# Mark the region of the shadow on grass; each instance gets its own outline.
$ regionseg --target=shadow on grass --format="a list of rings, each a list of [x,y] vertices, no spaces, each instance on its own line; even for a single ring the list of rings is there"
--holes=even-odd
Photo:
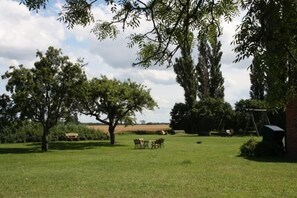
[[[30,148],[0,148],[0,154],[20,154],[35,153],[41,153],[41,151],[40,146],[31,146],[30,144]]]
[[[297,163],[297,157],[285,156],[275,156],[259,157],[244,157],[240,155],[236,156],[239,157],[243,158],[247,160],[259,162],[260,162],[266,163],[264,162],[272,163],[270,162],[277,163]]]
[[[49,145],[49,151],[56,150],[79,150],[92,149],[98,147],[114,147],[123,146],[125,145],[119,144],[111,145],[110,142],[98,142],[80,141],[66,142],[62,141],[64,142],[50,142]],[[41,148],[41,143],[29,143],[25,145],[28,147],[16,148],[8,148],[10,147],[4,148],[0,148],[0,154],[17,154],[36,153],[42,153]]]

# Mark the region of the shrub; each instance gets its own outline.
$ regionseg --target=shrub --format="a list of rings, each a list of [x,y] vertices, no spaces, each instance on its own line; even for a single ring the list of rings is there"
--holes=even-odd
[[[257,145],[259,142],[254,139],[251,139],[249,140],[240,147],[240,152],[241,156],[248,157],[250,157],[255,156],[255,152]]]
[[[89,128],[84,125],[76,124],[59,124],[51,129],[50,138],[51,141],[59,141],[66,140],[66,136],[64,135],[67,133],[73,132],[74,133],[78,133],[80,141],[81,140],[103,140],[101,139],[107,140],[108,138],[107,134],[106,134],[99,130]]]
[[[281,146],[274,142],[267,141],[263,141],[259,142],[253,139],[250,139],[240,147],[241,156],[250,157],[256,156],[256,157],[275,156],[283,154],[284,150],[283,150],[282,146]]]
[[[20,126],[15,126],[6,128],[0,132],[0,143],[10,143],[31,142],[41,142],[42,132],[42,128],[40,124],[28,121],[24,121]],[[49,137],[50,141],[62,141],[66,140],[65,134],[71,132],[78,133],[80,140],[105,140],[109,139],[107,134],[99,130],[91,129],[84,125],[72,124],[59,124],[52,128]]]
[[[171,112],[171,118],[170,127],[174,130],[185,130],[186,133],[195,133],[195,134],[203,132],[203,134],[208,134],[212,130],[219,130],[227,128],[232,128],[232,122],[234,113],[230,104],[221,99],[211,98],[206,98],[200,101],[199,101],[191,108],[185,104],[181,103],[176,103]]]

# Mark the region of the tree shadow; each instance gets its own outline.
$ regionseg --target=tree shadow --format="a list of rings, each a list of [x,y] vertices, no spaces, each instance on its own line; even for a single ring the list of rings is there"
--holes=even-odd
[[[111,145],[110,142],[97,141],[92,142],[88,141],[71,141],[69,142],[64,141],[60,142],[50,142],[49,145],[49,151],[58,150],[81,150],[92,149],[98,147],[113,147],[126,146],[118,143],[114,144],[116,145]],[[16,148],[0,148],[0,154],[19,154],[38,153],[42,153],[41,148],[41,143],[29,143],[25,145],[28,147]]]
[[[40,146],[32,145],[30,143],[29,147],[25,148],[0,148],[0,154],[20,154],[37,153],[41,153],[41,151]]]
[[[240,155],[236,156],[239,157],[243,158],[247,160],[266,163],[272,163],[270,162],[277,163],[297,163],[297,157],[285,156],[287,155],[281,156],[274,156],[258,157],[245,157]]]
[[[116,147],[123,146],[125,145],[119,144],[111,145],[110,142],[97,141],[92,142],[76,141],[72,141],[68,142],[51,142],[49,145],[49,150],[79,150],[92,149],[96,147]]]

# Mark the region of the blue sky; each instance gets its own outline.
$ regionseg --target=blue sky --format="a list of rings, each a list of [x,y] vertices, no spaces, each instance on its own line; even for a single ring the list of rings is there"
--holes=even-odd
[[[16,1],[10,0],[0,0],[0,74],[3,75],[7,71],[9,66],[22,64],[31,68],[36,60],[35,55],[37,50],[45,51],[50,46],[61,48],[64,54],[69,56],[73,62],[78,58],[83,58],[89,64],[85,67],[88,78],[98,77],[102,75],[123,80],[129,78],[133,81],[143,84],[151,90],[151,94],[158,104],[159,108],[154,111],[143,111],[143,114],[137,114],[137,121],[144,120],[147,122],[169,122],[171,109],[176,102],[184,102],[183,89],[175,82],[175,75],[172,68],[168,68],[155,66],[147,69],[131,66],[135,59],[135,54],[138,49],[131,49],[127,48],[127,40],[125,40],[131,30],[127,30],[121,33],[116,40],[106,40],[101,42],[90,32],[92,25],[84,28],[79,26],[72,29],[67,29],[65,25],[57,20],[57,14],[61,5],[61,1],[56,1],[50,4],[47,10],[42,10],[38,12],[29,12],[27,8]],[[235,46],[230,46],[235,30],[236,26],[240,21],[238,17],[234,22],[228,24],[223,22],[223,36],[221,37],[223,54],[222,61],[222,72],[225,79],[225,100],[232,105],[237,101],[243,98],[249,98],[249,87],[250,87],[248,67],[250,63],[249,59],[234,65],[235,55],[232,50]],[[107,7],[101,4],[94,7],[94,14],[96,18],[106,19],[111,17]],[[79,121],[86,122],[94,122],[95,118],[91,118],[81,115]],[[0,80],[0,94],[4,93],[6,81]],[[145,29],[147,24],[142,24],[141,29]]]

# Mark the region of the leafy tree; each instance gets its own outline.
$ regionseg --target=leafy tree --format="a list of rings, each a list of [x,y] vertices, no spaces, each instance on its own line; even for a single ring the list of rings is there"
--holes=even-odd
[[[296,80],[297,68],[297,52],[296,48],[297,44],[297,38],[296,34],[297,26],[297,2],[294,0],[281,1],[283,0],[270,0],[266,1],[262,0],[257,0],[253,1],[242,1],[242,6],[247,12],[243,19],[242,23],[238,28],[235,38],[234,44],[237,45],[235,49],[238,54],[235,62],[239,61],[247,57],[252,56],[257,57],[260,53],[263,63],[260,67],[265,67],[265,81],[267,85],[267,99],[273,106],[283,108],[289,99],[295,94],[297,86]]]
[[[202,100],[198,101],[192,109],[189,109],[185,104],[181,103],[176,103],[170,114],[171,114],[171,119],[170,126],[174,129],[181,130],[185,130],[186,133],[193,133],[208,132],[212,130],[221,130],[227,128],[233,128],[232,121],[234,117],[233,111],[231,105],[222,99],[216,98],[211,98],[209,97]]]
[[[210,78],[209,73],[210,63],[208,58],[209,56],[209,50],[210,52],[209,46],[207,43],[206,37],[205,36],[200,38],[198,49],[199,52],[198,63],[196,67],[198,79],[198,84],[199,82],[198,89],[198,96],[201,100],[210,96],[209,90],[210,92]]]
[[[74,108],[74,106],[77,97],[81,92],[82,83],[87,79],[82,69],[82,62],[80,61],[74,64],[70,62],[68,56],[63,56],[61,51],[50,46],[44,55],[40,50],[35,54],[39,59],[30,70],[21,65],[17,68],[12,66],[11,71],[7,71],[5,75],[8,81],[6,88],[11,94],[11,96],[19,112],[22,119],[30,119],[41,124],[43,128],[42,141],[41,149],[44,151],[48,151],[48,136],[52,127],[56,125],[59,119],[69,115]]]
[[[231,128],[234,126],[230,126],[230,124],[233,118],[233,111],[231,105],[223,100],[223,99],[218,98],[214,98],[208,97],[198,102],[196,107],[197,111],[197,117],[196,121],[198,122],[198,126],[197,131],[202,131],[200,132],[215,130],[221,130],[227,128]]]
[[[175,104],[170,113],[171,117],[170,123],[170,127],[175,130],[185,130],[185,129],[187,125],[187,117],[189,117],[188,112],[189,112],[189,108],[183,103],[175,103]]]
[[[213,39],[209,41],[210,43],[211,51],[209,59],[210,63],[210,72],[209,70],[210,76],[210,86],[209,90],[210,94],[210,97],[217,98],[224,98],[224,79],[222,75],[221,68],[221,59],[223,52],[221,51],[221,47],[222,45],[217,36],[213,36],[212,38]]]
[[[14,104],[12,100],[8,95],[4,94],[3,93],[0,97],[0,134],[5,128],[9,128],[11,125],[16,124],[16,123],[18,120],[18,118],[16,114],[17,113],[15,107],[14,109]]]
[[[103,21],[98,18],[92,31],[97,35],[98,39],[115,38],[119,32],[117,24],[121,25],[123,29],[128,27],[135,28],[139,28],[144,20],[150,23],[151,27],[148,31],[139,33],[132,33],[129,37],[130,41],[128,45],[131,47],[135,45],[139,46],[138,61],[134,64],[139,64],[145,67],[149,67],[153,64],[163,64],[172,65],[172,59],[182,44],[188,41],[188,37],[180,37],[180,35],[187,35],[191,32],[198,32],[201,28],[211,24],[217,24],[222,15],[226,20],[230,20],[237,12],[237,2],[232,0],[212,0],[208,1],[202,0],[153,0],[149,1],[135,0],[105,0],[105,3],[110,6],[113,16],[110,21]],[[63,21],[71,28],[77,24],[85,26],[95,21],[92,11],[92,6],[103,2],[99,0],[67,0],[63,6],[59,16],[59,20]],[[50,0],[18,0],[24,4],[31,10],[38,10],[46,7]],[[177,42],[178,38],[182,38],[181,42]]]
[[[250,83],[251,81],[250,95],[251,99],[262,100],[266,99],[265,98],[265,88],[266,90],[265,81],[265,65],[262,64],[265,64],[261,56],[262,55],[256,54],[251,65],[250,66],[251,73],[250,74]]]
[[[197,77],[193,61],[191,56],[192,48],[192,41],[189,41],[189,43],[184,43],[181,47],[181,56],[180,58],[176,58],[176,61],[173,67],[176,74],[176,81],[183,87],[184,91],[185,100],[185,104],[190,108],[195,104],[197,96],[197,87],[198,83],[197,81]]]
[[[175,130],[183,130],[187,133],[197,133],[197,117],[196,104],[195,102],[194,106],[190,107],[186,104],[182,103],[176,103],[172,109],[170,113],[171,117],[170,123],[170,127]]]
[[[221,65],[220,63],[222,54],[221,47],[221,43],[218,39],[217,35],[215,30],[213,37],[209,37],[205,34],[201,34],[199,37],[200,39],[198,47],[199,55],[198,59],[198,63],[196,67],[198,78],[198,95],[201,100],[208,97],[217,98],[224,98],[224,79],[221,70],[220,71]]]
[[[128,80],[124,82],[114,79],[111,80],[104,76],[99,79],[95,78],[89,81],[85,85],[85,93],[81,99],[80,104],[81,109],[80,110],[82,114],[93,116],[99,121],[109,126],[110,141],[112,145],[115,143],[115,129],[119,122],[123,122],[127,124],[133,124],[135,121],[135,112],[142,112],[143,109],[153,110],[157,105],[150,95],[149,90],[146,90],[144,86]]]

